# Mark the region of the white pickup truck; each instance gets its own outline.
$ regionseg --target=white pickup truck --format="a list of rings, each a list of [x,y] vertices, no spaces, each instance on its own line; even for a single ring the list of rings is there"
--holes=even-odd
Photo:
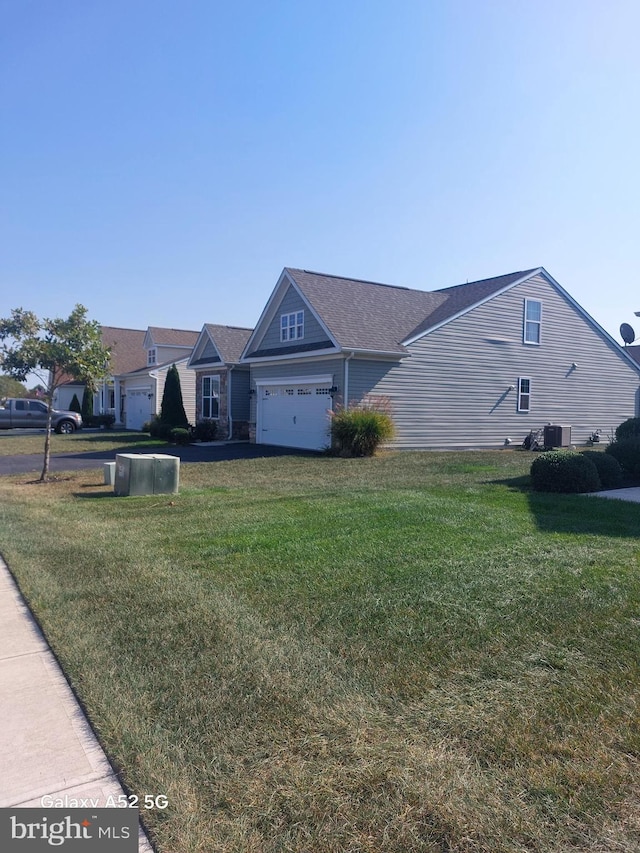
[[[16,398],[10,398],[4,400],[0,406],[0,430],[23,428],[30,428],[45,429],[47,424],[47,407],[42,401],[30,399]],[[68,434],[83,428],[81,414],[71,411],[66,411],[52,410],[52,428],[58,433]]]

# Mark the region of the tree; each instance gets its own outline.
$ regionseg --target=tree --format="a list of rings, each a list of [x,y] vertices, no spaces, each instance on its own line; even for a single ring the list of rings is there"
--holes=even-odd
[[[89,386],[85,386],[81,406],[81,415],[85,424],[89,424],[93,416],[93,391]]]
[[[0,366],[6,374],[19,381],[24,381],[29,374],[36,374],[44,389],[43,399],[48,409],[47,425],[45,435],[44,458],[40,482],[46,481],[49,474],[52,406],[54,393],[59,386],[70,378],[94,388],[97,381],[106,375],[111,351],[103,345],[100,324],[87,319],[87,309],[78,303],[68,318],[40,319],[32,312],[20,308],[13,309],[9,317],[0,319]]]
[[[0,399],[4,399],[8,397],[13,398],[20,398],[25,397],[29,394],[25,385],[10,376],[0,375]]]
[[[69,410],[81,414],[82,412],[80,402],[78,398],[76,393],[74,393],[73,397],[69,406]]]
[[[179,374],[175,363],[168,371],[165,383],[160,414],[160,422],[171,427],[179,427],[184,428],[188,427],[188,421],[184,407]]]

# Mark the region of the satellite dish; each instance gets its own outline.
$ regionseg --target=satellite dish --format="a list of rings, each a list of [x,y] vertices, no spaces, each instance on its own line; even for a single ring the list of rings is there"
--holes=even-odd
[[[632,327],[628,323],[623,323],[620,327],[620,334],[623,340],[626,345],[632,344],[635,339],[635,333]]]

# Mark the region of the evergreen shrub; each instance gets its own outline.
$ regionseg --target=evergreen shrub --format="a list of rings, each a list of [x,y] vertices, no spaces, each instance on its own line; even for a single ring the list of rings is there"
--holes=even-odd
[[[530,471],[532,487],[537,491],[545,492],[568,493],[594,492],[601,489],[601,483],[597,468],[591,460],[581,453],[573,451],[551,451],[540,454],[533,462]]]
[[[621,486],[623,479],[623,471],[617,459],[612,455],[598,451],[582,451],[582,455],[588,458],[596,466],[601,483],[603,489],[614,489]]]
[[[640,437],[640,418],[633,417],[626,420],[619,425],[618,426],[615,431],[615,436],[616,440],[620,440],[638,437]]]
[[[173,444],[184,446],[191,443],[192,438],[190,429],[179,427],[170,428],[169,439]]]
[[[193,436],[196,440],[204,442],[215,441],[217,434],[217,425],[216,421],[208,420],[202,420],[197,423],[195,427]]]
[[[640,436],[635,436],[621,439],[614,441],[606,448],[605,453],[610,455],[617,460],[626,476],[634,480],[640,479]]]
[[[76,394],[74,392],[71,402],[69,406],[69,410],[77,413],[82,414],[81,404]]]

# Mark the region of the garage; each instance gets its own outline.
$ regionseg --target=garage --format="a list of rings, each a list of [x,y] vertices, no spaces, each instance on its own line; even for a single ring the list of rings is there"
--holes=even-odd
[[[323,450],[329,446],[330,411],[332,407],[332,376],[324,376],[307,379],[285,380],[263,380],[257,382],[257,392],[258,398],[256,439],[257,443],[313,450]]]
[[[133,430],[142,430],[144,423],[150,421],[151,417],[151,387],[140,389],[135,389],[127,390],[126,399],[126,428]]]

